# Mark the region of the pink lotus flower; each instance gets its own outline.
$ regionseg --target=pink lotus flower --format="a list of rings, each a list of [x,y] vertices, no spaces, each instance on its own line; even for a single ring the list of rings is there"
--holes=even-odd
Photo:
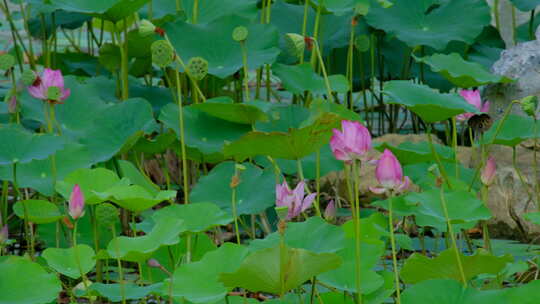
[[[79,185],[75,185],[70,196],[69,203],[69,215],[75,220],[76,220],[84,215],[84,208],[85,204],[84,201],[84,197]]]
[[[287,221],[299,215],[304,211],[308,209],[312,204],[317,193],[308,194],[310,195],[305,196],[305,189],[304,191],[305,184],[303,181],[299,182],[295,189],[293,190],[290,189],[286,181],[281,184],[276,184],[276,207],[288,207]]]
[[[483,169],[481,176],[481,180],[484,185],[489,186],[493,183],[496,175],[496,163],[494,158],[493,157],[489,157]]]
[[[43,73],[41,77],[38,76],[32,85],[28,89],[29,93],[35,98],[52,103],[61,103],[70,96],[71,92],[69,88],[64,88],[64,79],[60,70],[53,70],[46,68]]]
[[[490,102],[488,101],[482,104],[482,100],[481,98],[480,91],[476,90],[461,90],[459,93],[468,103],[474,106],[480,111],[485,113],[489,112],[490,106]],[[464,113],[456,116],[457,121],[463,121],[467,120],[476,114],[470,113]]]
[[[329,221],[335,220],[337,211],[336,209],[336,206],[334,200],[331,200],[328,204],[324,212],[324,218]]]
[[[379,183],[382,187],[370,187],[370,190],[375,193],[380,194],[384,193],[388,191],[400,192],[405,190],[409,188],[410,184],[410,179],[406,176],[404,177],[401,165],[397,159],[390,150],[386,149],[385,150],[380,158],[377,162],[376,172],[376,178]]]
[[[342,130],[333,129],[333,135],[330,141],[330,145],[333,153],[336,159],[348,162],[350,162],[356,159],[364,159],[366,154],[371,148],[371,136],[368,129],[357,121],[350,121],[342,120]]]

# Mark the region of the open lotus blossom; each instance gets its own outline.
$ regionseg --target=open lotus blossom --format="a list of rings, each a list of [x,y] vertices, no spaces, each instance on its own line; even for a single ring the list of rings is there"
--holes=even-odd
[[[474,106],[480,111],[485,113],[489,112],[490,104],[489,100],[482,104],[482,99],[479,90],[461,90],[459,93],[468,103]],[[456,116],[457,121],[465,121],[475,115],[476,114],[470,113],[464,113]]]
[[[289,186],[285,180],[282,184],[276,184],[276,207],[288,207],[288,214],[286,219],[289,220],[299,215],[304,211],[308,209],[312,204],[317,193],[308,194],[310,195],[305,196],[305,184],[303,181],[299,182],[294,190],[291,190]]]
[[[496,174],[496,163],[494,158],[493,157],[489,157],[482,171],[481,178],[482,183],[487,186],[490,186],[494,181]]]
[[[404,177],[401,165],[397,159],[389,149],[385,149],[382,155],[378,161],[375,173],[376,174],[376,178],[380,185],[380,187],[370,187],[370,190],[375,193],[380,194],[390,191],[397,192],[401,192],[408,189],[410,185],[410,179],[406,176]]]
[[[350,162],[356,159],[365,159],[367,153],[371,148],[371,136],[368,129],[360,123],[355,121],[350,121],[342,120],[342,127],[341,131],[336,129],[333,130],[333,135],[330,141],[330,145],[333,153],[336,159],[348,162]]]
[[[54,70],[46,68],[41,76],[38,76],[35,80],[32,85],[28,87],[29,94],[35,98],[52,103],[61,103],[70,96],[71,92],[69,88],[64,88],[64,79],[60,70]]]
[[[85,204],[84,201],[84,197],[79,185],[75,185],[71,193],[69,201],[69,215],[75,220],[76,220],[84,215],[84,208]]]

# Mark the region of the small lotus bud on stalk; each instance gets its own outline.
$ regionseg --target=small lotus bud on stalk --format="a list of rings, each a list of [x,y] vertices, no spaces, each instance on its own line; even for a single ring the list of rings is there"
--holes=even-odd
[[[208,63],[204,58],[200,57],[194,57],[189,60],[189,61],[187,65],[187,69],[188,69],[190,74],[194,79],[199,81],[203,79],[207,76],[208,70]]]
[[[160,268],[162,265],[155,259],[149,259],[147,262],[147,264],[149,267],[156,268]]]
[[[4,54],[0,55],[0,69],[6,71],[10,70],[15,64],[15,57],[10,54]]]
[[[83,216],[85,212],[84,211],[85,202],[84,201],[84,196],[79,186],[80,185],[75,185],[70,196],[68,207],[69,207],[69,215],[74,219],[72,220],[76,220]]]
[[[536,119],[536,115],[538,106],[538,98],[535,96],[529,96],[524,98],[520,101],[521,109],[528,115]]]
[[[233,31],[233,32],[232,36],[235,41],[240,42],[244,41],[247,39],[249,32],[247,28],[243,26],[237,26]]]
[[[324,215],[324,216],[326,220],[331,222],[331,221],[335,220],[337,212],[336,206],[334,200],[331,200],[328,204],[325,210]]]
[[[294,33],[289,33],[285,35],[285,46],[287,53],[288,53],[296,57],[296,58],[300,58],[301,56],[304,52],[306,47],[306,43],[304,37],[298,34]]]
[[[113,205],[109,203],[101,203],[103,204],[99,204],[96,208],[96,215],[97,223],[102,226],[108,228],[115,224],[119,216],[119,213],[117,208]]]
[[[159,40],[152,43],[151,48],[152,59],[153,63],[162,68],[164,68],[171,64],[174,60],[175,56],[175,52],[173,47],[168,41],[164,40]]]
[[[496,174],[496,163],[494,158],[493,157],[489,157],[485,165],[481,175],[481,180],[484,185],[489,187],[489,186],[493,184]]]

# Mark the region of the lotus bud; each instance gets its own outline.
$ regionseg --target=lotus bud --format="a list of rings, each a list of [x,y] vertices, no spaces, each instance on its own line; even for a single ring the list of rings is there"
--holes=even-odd
[[[162,266],[157,260],[152,258],[147,261],[147,265],[150,267],[155,268],[161,268]]]
[[[365,159],[368,151],[371,150],[371,136],[369,130],[359,122],[343,120],[341,130],[335,129],[333,131],[333,135],[330,141],[331,149],[336,159],[341,160],[346,162],[350,162],[356,159]]]
[[[235,41],[240,42],[244,41],[247,39],[249,32],[247,28],[243,26],[237,26],[233,31],[232,36]]]
[[[172,46],[168,41],[164,40],[158,40],[153,42],[151,46],[151,50],[152,58],[153,63],[163,68],[168,66],[173,62],[175,55],[174,50]]]
[[[142,19],[139,25],[139,32],[141,36],[145,37],[155,33],[157,28],[153,23],[146,19]]]
[[[70,196],[69,203],[69,215],[74,219],[72,220],[76,220],[84,215],[84,207],[85,203],[84,200],[84,196],[79,186],[79,185],[76,184],[73,188],[73,189]]]
[[[536,115],[538,104],[538,98],[535,96],[530,96],[523,98],[520,103],[522,110],[528,115],[534,118]]]
[[[8,70],[12,68],[15,64],[15,57],[10,54],[6,54],[8,53],[0,55],[0,69],[3,70]]]
[[[325,210],[324,215],[324,216],[327,221],[333,221],[336,217],[337,212],[336,207],[334,200],[331,200],[328,204]]]
[[[21,79],[24,84],[24,85],[29,86],[33,85],[36,80],[37,79],[39,78],[36,73],[33,70],[27,69],[25,70],[24,70],[21,76]]]
[[[108,228],[115,224],[118,219],[119,215],[118,209],[113,205],[109,203],[101,203],[103,204],[99,204],[96,208],[96,215],[97,223],[102,226]]]
[[[494,181],[496,174],[496,163],[494,158],[493,157],[489,157],[482,171],[481,178],[482,183],[486,186],[490,186]]]
[[[304,37],[298,34],[294,33],[289,33],[285,35],[285,47],[287,52],[299,59],[304,52],[306,47],[306,45]]]
[[[410,181],[408,177],[403,175],[403,171],[401,165],[397,159],[391,151],[386,148],[377,163],[376,171],[375,172],[376,178],[380,185],[380,187],[370,187],[370,190],[375,193],[380,194],[384,193],[388,191],[401,192],[408,189],[410,185]]]
[[[189,61],[187,65],[187,69],[188,69],[191,76],[196,80],[201,80],[205,78],[208,72],[208,63],[204,58],[200,57],[194,57],[189,60]]]

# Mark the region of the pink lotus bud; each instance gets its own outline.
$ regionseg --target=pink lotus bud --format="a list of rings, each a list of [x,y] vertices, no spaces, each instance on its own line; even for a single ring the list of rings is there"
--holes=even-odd
[[[333,153],[336,159],[348,162],[352,161],[352,160],[365,158],[366,153],[371,149],[371,136],[368,129],[357,121],[350,121],[342,120],[342,130],[333,129],[333,135],[330,141],[330,145]]]
[[[46,68],[43,73],[41,77],[38,77],[36,81],[34,81],[33,85],[28,87],[29,93],[35,98],[52,103],[60,103],[66,99],[70,96],[70,89],[64,88],[64,79],[60,70],[53,70]]]
[[[481,180],[484,185],[489,186],[493,183],[496,175],[496,163],[494,158],[493,157],[489,157],[483,169],[481,176]]]
[[[149,259],[147,262],[147,264],[149,267],[156,268],[161,268],[161,264],[155,259]]]
[[[459,93],[468,103],[474,106],[480,111],[485,113],[489,112],[490,106],[490,102],[488,101],[482,104],[482,100],[481,98],[480,91],[476,90],[461,90]],[[456,116],[457,121],[463,121],[467,120],[473,116],[474,116],[474,113],[464,113]]]
[[[336,211],[336,206],[334,200],[331,200],[328,204],[324,212],[324,216],[326,220],[331,221],[335,219],[336,217],[337,209]]]
[[[84,215],[84,197],[79,185],[75,185],[73,188],[70,198],[69,203],[69,213],[71,217],[75,220],[76,220]]]
[[[316,193],[308,194],[310,195],[305,196],[305,184],[303,181],[299,182],[295,189],[293,190],[290,189],[286,181],[281,184],[276,184],[276,207],[288,207],[288,212],[287,221],[299,215],[306,210],[311,206],[316,195]]]
[[[377,163],[376,172],[375,172],[377,180],[382,187],[371,187],[372,192],[380,194],[390,190],[397,192],[405,190],[409,187],[410,181],[408,177],[404,177],[401,165],[397,159],[390,150],[386,149],[385,150],[380,158]]]

